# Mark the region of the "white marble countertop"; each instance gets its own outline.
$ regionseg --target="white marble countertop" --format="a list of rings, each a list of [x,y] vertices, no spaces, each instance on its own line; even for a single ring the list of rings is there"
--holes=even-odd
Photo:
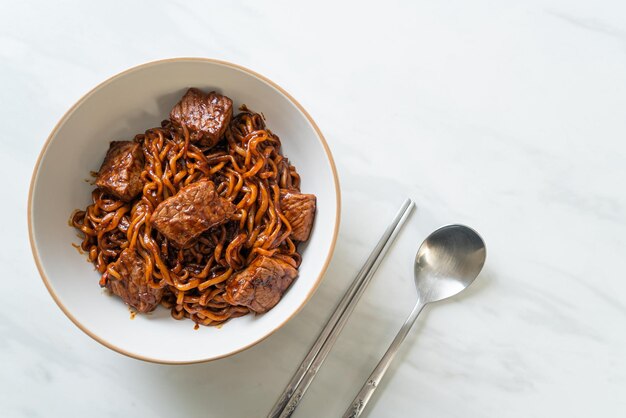
[[[0,294],[0,414],[4,417],[248,417],[265,416],[365,257],[403,199],[410,195],[419,207],[368,290],[296,414],[300,417],[339,417],[398,330],[413,301],[411,258],[422,239],[437,226],[453,222],[467,223],[482,232],[488,247],[487,265],[473,287],[461,297],[429,308],[412,332],[369,410],[369,417],[622,417],[626,412],[626,116],[626,4],[621,1],[454,1],[404,2],[269,2],[118,1],[2,2],[0,17],[0,72],[1,100],[0,173],[4,181],[0,218],[5,239],[0,241],[0,271],[5,288]],[[252,349],[220,361],[192,366],[163,366],[130,359],[104,348],[77,329],[57,308],[39,278],[29,250],[26,221],[26,200],[31,171],[45,138],[66,109],[98,82],[128,67],[151,60],[178,56],[205,56],[236,62],[268,76],[294,95],[313,115],[329,142],[339,170],[343,196],[343,217],[336,253],[323,284],[304,310],[280,331]]]

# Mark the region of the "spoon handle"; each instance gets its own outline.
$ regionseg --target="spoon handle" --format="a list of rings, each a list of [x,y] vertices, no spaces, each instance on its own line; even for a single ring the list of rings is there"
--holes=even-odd
[[[370,375],[350,406],[343,415],[343,418],[356,418],[360,416],[368,402],[377,388],[381,380],[395,356],[402,342],[403,342],[418,316],[426,304],[419,299],[412,311],[404,323],[386,352]]]

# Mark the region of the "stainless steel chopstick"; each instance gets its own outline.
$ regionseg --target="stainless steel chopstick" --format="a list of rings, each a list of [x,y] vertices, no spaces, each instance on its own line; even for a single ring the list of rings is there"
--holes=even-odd
[[[267,418],[289,417],[293,413],[314,377],[321,366],[361,296],[408,216],[414,207],[414,202],[408,198],[403,204],[391,224],[384,233],[339,303],[307,355],[298,368],[269,414]]]

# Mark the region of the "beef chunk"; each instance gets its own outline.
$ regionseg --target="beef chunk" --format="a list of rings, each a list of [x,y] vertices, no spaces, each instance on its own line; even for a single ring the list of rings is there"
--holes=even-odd
[[[309,237],[312,227],[315,215],[316,205],[316,196],[311,194],[304,194],[300,193],[296,190],[286,189],[281,189],[280,194],[280,208],[292,227],[291,238],[297,241],[306,241]]]
[[[216,193],[214,183],[206,179],[202,179],[179,190],[177,194],[168,198],[160,203],[156,208],[151,219],[155,228],[171,241],[180,247],[185,247],[202,233],[210,228],[225,222],[231,217],[236,207],[227,200],[222,198]]]
[[[185,124],[190,131],[190,135],[192,142],[198,142],[203,146],[211,147],[218,143],[225,131],[232,116],[232,100],[213,91],[207,94],[196,88],[190,88],[172,110],[170,114],[170,120],[180,125]]]
[[[145,264],[143,258],[133,249],[128,248],[123,250],[118,259],[113,265],[113,269],[121,276],[121,280],[110,275],[108,280],[106,286],[110,291],[121,298],[124,302],[138,311],[143,313],[152,311],[158,306],[163,294],[163,289],[154,289],[147,284],[145,274]]]
[[[143,183],[140,176],[143,169],[144,162],[144,158],[141,146],[137,143],[130,141],[113,141],[111,143],[97,177],[95,184],[102,189],[121,200],[126,201],[130,201],[142,191],[143,187]]]
[[[243,305],[258,313],[262,313],[266,312],[275,306],[280,300],[285,291],[291,284],[298,274],[297,270],[289,264],[279,259],[263,256],[259,256],[246,268],[238,272],[229,279],[224,297],[227,302],[234,305]]]

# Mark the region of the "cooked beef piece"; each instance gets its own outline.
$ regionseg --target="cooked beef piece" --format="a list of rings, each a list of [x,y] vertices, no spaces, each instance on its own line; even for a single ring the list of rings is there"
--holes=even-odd
[[[170,120],[180,125],[185,124],[189,130],[192,142],[198,142],[203,146],[212,147],[220,140],[225,131],[232,116],[232,100],[213,91],[207,94],[196,88],[190,88],[182,98],[175,106],[170,113]]]
[[[266,312],[275,306],[280,300],[285,291],[291,284],[298,274],[297,270],[289,264],[280,259],[263,256],[259,256],[246,268],[238,272],[230,278],[226,287],[226,291],[223,297],[229,304],[246,306],[258,313],[262,313]]]
[[[96,186],[104,190],[108,193],[124,201],[130,201],[142,191],[143,187],[143,183],[140,176],[143,169],[144,161],[144,156],[141,148],[139,144],[131,141],[113,141],[110,145],[95,182]]]
[[[202,179],[181,189],[174,195],[161,202],[156,208],[151,217],[152,223],[156,229],[171,241],[180,247],[185,247],[202,233],[210,228],[225,222],[231,217],[235,210],[235,206],[227,200],[222,198],[216,193],[214,183],[206,179]]]
[[[316,205],[316,196],[311,194],[304,194],[300,193],[296,190],[288,189],[281,189],[280,194],[280,208],[292,227],[291,238],[297,241],[306,241],[309,237],[312,227],[315,215]]]
[[[124,302],[138,311],[143,313],[152,311],[158,306],[163,294],[163,289],[154,289],[147,284],[145,273],[145,264],[143,258],[133,249],[128,248],[123,250],[118,259],[113,265],[113,269],[121,276],[121,280],[110,275],[108,280],[106,286],[110,291],[121,298]]]

